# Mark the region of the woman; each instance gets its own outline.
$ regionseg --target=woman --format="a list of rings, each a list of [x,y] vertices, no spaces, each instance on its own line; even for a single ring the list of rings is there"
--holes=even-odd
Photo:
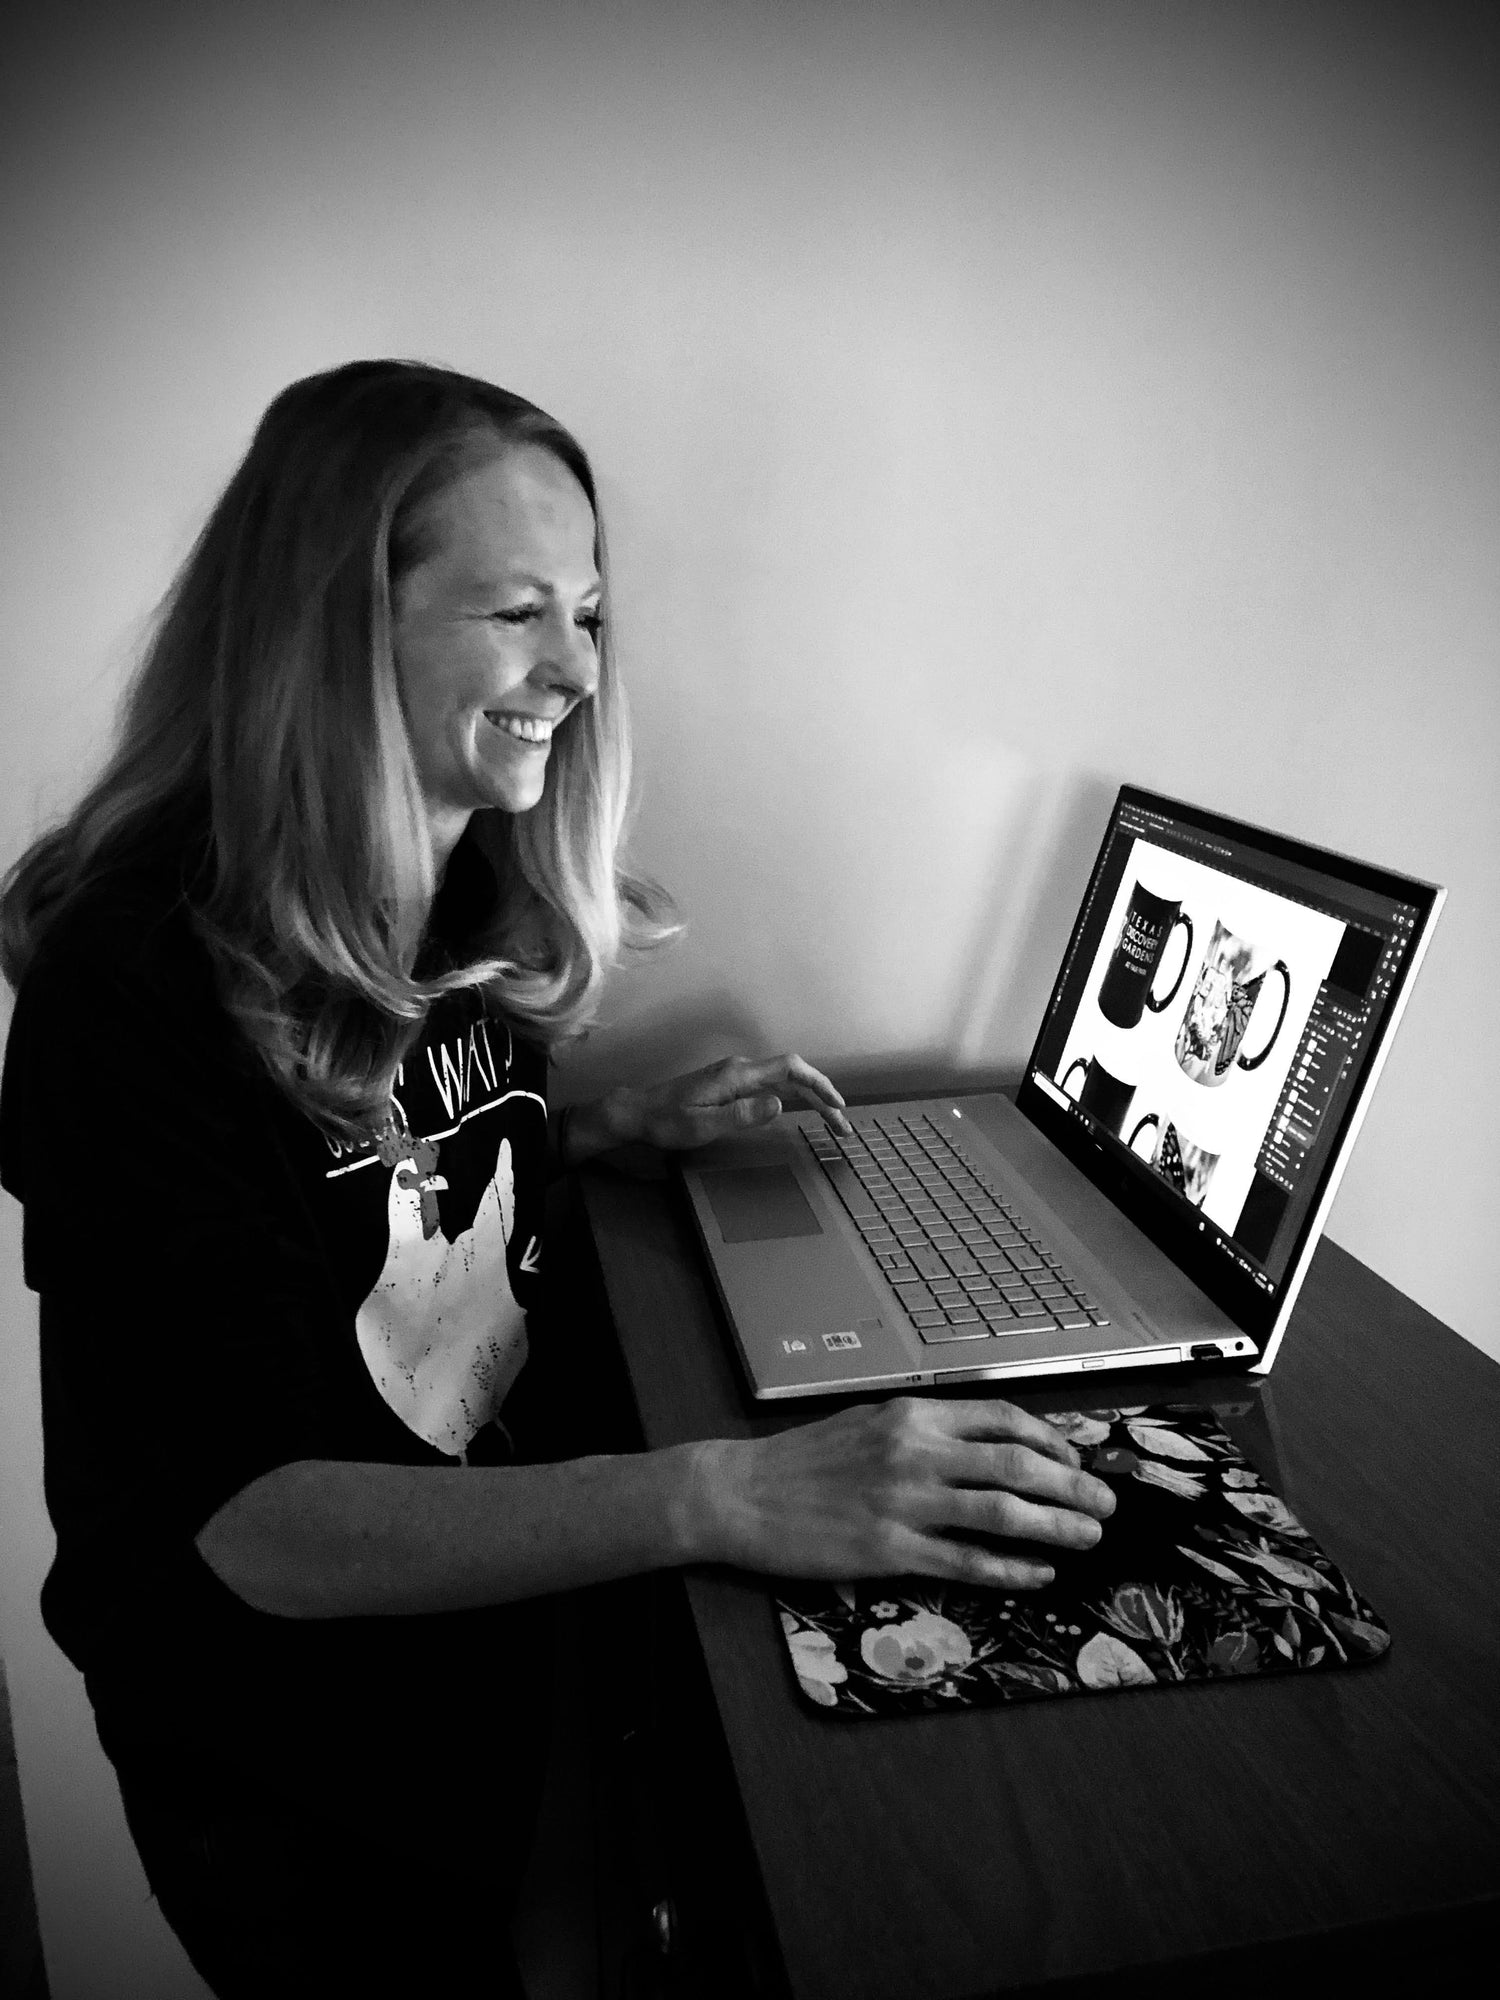
[[[43,1615],[86,1681],[154,1892],[217,1993],[424,1989],[424,1978],[503,1980],[504,1914],[524,1856],[541,1771],[547,1594],[694,1560],[828,1578],[914,1571],[1024,1589],[1051,1572],[984,1536],[1086,1547],[1113,1503],[1055,1431],[1000,1402],[865,1405],[771,1438],[533,1464],[506,1428],[541,1276],[547,1051],[584,1024],[618,949],[665,934],[658,895],[618,870],[628,756],[609,650],[602,533],[589,461],[563,427],[518,397],[437,367],[368,361],[298,382],[274,401],[168,597],[106,770],[70,818],[12,868],[3,903],[5,970],[19,991],[6,1065],[0,1173],[25,1206],[26,1280],[40,1295],[48,1502],[59,1539]],[[843,1123],[837,1089],[797,1056],[741,1061],[569,1109],[551,1141],[563,1169],[632,1139],[674,1149],[777,1116],[788,1097]]]

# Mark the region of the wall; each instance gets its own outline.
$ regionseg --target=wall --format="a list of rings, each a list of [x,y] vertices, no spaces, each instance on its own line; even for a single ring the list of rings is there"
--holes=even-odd
[[[269,396],[294,375],[358,354],[419,353],[490,374],[555,409],[590,445],[603,479],[643,780],[637,855],[676,891],[692,930],[673,955],[625,974],[564,1088],[747,1047],[797,1047],[852,1084],[881,1073],[996,1075],[1022,1063],[1113,788],[1128,777],[1447,883],[1452,897],[1333,1217],[1332,1235],[1497,1357],[1497,1072],[1484,1053],[1500,971],[1496,518],[1500,518],[1495,40],[1481,9],[1238,3],[423,6],[34,8],[13,36],[0,106],[4,508],[0,856],[9,859],[93,759],[140,626]],[[114,1960],[113,1994],[197,1991],[147,1905],[78,1688],[34,1614],[50,1543],[40,1504],[33,1324],[9,1207],[3,1233],[3,1628],[49,1964],[61,2000]]]

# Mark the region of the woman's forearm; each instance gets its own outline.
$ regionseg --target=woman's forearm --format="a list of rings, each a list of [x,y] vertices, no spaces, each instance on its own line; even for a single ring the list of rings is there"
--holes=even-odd
[[[1116,1501],[1108,1485],[1081,1470],[1076,1451],[1053,1426],[1006,1403],[893,1398],[756,1438],[708,1440],[661,1450],[535,1466],[454,1469],[306,1460],[262,1475],[219,1509],[197,1537],[197,1548],[219,1579],[262,1612],[301,1618],[438,1612],[520,1600],[680,1564],[719,1560],[753,1572],[840,1580],[913,1573],[1014,1589],[1044,1585],[1054,1573],[1031,1544],[1091,1548]]]
[[[256,1610],[298,1618],[427,1613],[513,1601],[688,1562],[711,1554],[694,1477],[694,1445],[530,1467],[450,1468],[305,1461],[279,1468],[254,1481],[217,1511],[197,1537],[198,1550],[221,1581]]]

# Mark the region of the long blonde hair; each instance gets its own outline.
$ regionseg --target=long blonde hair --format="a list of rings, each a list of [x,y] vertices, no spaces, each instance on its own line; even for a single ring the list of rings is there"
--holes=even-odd
[[[396,1067],[440,992],[478,986],[524,1029],[551,1045],[585,1026],[622,944],[649,944],[675,930],[663,892],[619,867],[631,769],[627,725],[604,620],[597,691],[556,732],[541,802],[526,814],[477,813],[465,837],[490,860],[498,891],[454,960],[416,975],[435,888],[431,844],[397,679],[392,633],[394,593],[420,554],[430,502],[478,459],[522,442],[550,449],[578,479],[595,512],[597,566],[607,574],[596,486],[587,457],[572,435],[537,406],[481,380],[424,363],[360,361],[296,382],[275,399],[163,602],[145,655],[124,700],[113,754],[76,809],[11,867],[0,900],[0,966],[17,986],[45,934],[76,897],[133,848],[166,838],[182,845],[188,915],[214,960],[222,1000],[285,1092],[329,1133],[351,1138],[382,1116]]]

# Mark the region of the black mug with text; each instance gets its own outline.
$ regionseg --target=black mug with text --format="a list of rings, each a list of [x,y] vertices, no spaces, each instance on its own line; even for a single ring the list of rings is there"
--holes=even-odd
[[[1137,880],[1133,886],[1126,914],[1098,995],[1099,1010],[1110,1023],[1123,1029],[1134,1028],[1146,1009],[1158,1014],[1171,1004],[1183,981],[1193,949],[1193,926],[1178,900],[1156,897]],[[1169,936],[1180,924],[1186,930],[1182,963],[1169,991],[1158,1000],[1151,991],[1152,982],[1163,957]]]

